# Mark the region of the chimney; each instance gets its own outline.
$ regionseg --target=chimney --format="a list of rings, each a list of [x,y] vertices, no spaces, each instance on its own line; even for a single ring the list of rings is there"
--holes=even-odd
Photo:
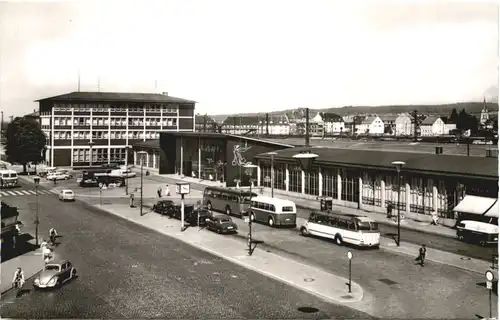
[[[306,147],[309,147],[310,143],[309,130],[309,108],[307,108],[305,109],[306,115],[305,113],[306,118],[305,129],[305,143]]]
[[[168,96],[168,92],[162,92],[162,95]]]
[[[269,136],[269,113],[266,113],[266,136]]]

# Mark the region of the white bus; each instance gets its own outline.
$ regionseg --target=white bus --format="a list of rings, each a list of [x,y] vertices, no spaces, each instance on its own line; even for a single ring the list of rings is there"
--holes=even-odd
[[[342,245],[344,242],[363,247],[374,247],[378,248],[380,243],[380,233],[377,222],[367,217],[344,214],[340,214],[328,212],[312,212],[308,220],[300,229],[302,236],[312,235],[320,237],[333,239],[338,245]]]
[[[18,182],[18,176],[15,170],[6,170],[0,170],[0,187],[4,188],[5,187],[13,187],[17,186]]]
[[[250,212],[250,218],[253,221],[263,222],[272,227],[277,226],[296,226],[296,207],[294,202],[287,200],[262,196],[258,196],[251,199]]]

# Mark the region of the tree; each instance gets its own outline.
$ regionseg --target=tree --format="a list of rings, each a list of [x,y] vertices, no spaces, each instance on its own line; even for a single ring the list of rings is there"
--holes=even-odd
[[[458,115],[456,122],[457,128],[458,129],[464,131],[468,129],[468,122],[469,116],[466,112],[465,109],[462,109]]]
[[[46,137],[39,124],[35,119],[17,117],[9,123],[6,132],[5,152],[7,157],[7,161],[15,164],[19,164],[23,165],[24,172],[26,172],[26,167],[29,162],[36,164],[42,161],[43,159],[42,151],[44,150],[46,143]]]
[[[449,119],[451,123],[455,123],[456,124],[458,118],[458,114],[456,109],[454,108],[453,108],[451,113]]]

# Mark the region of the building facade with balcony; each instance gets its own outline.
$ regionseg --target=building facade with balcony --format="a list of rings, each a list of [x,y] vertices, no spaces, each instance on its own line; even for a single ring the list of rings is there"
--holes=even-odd
[[[52,166],[84,167],[108,163],[123,163],[127,152],[126,147],[141,141],[158,139],[160,132],[193,132],[195,128],[195,101],[173,97],[166,94],[87,92],[74,92],[38,100],[41,126],[47,137],[47,145],[45,155],[46,161]],[[130,153],[128,159],[132,161]]]

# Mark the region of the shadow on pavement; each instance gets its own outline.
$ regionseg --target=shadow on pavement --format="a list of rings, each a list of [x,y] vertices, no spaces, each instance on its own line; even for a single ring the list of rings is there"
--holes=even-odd
[[[35,251],[38,247],[34,244],[29,242],[35,238],[29,234],[22,234],[17,237],[16,244],[15,248],[6,247],[1,249],[1,261],[4,262],[22,255],[32,251]]]

